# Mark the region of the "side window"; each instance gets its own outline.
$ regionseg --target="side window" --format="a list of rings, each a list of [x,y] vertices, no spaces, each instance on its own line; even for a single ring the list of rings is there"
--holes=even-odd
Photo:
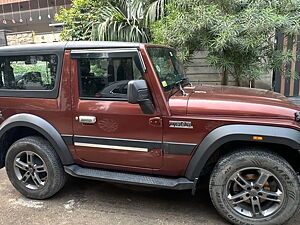
[[[0,90],[6,89],[19,90],[51,90],[54,88],[57,71],[58,63],[58,57],[55,55],[49,55],[31,56],[18,56],[0,57]]]
[[[106,98],[127,99],[127,85],[130,80],[134,80],[143,79],[142,74],[134,62],[132,58],[110,58],[88,59],[78,59],[78,65],[80,88],[80,97],[91,98]]]

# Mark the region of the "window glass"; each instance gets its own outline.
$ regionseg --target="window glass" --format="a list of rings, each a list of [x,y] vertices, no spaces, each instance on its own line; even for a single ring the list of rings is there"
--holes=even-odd
[[[78,59],[79,72],[80,92],[80,97],[95,98],[110,98],[127,99],[127,85],[130,80],[134,80],[143,79],[142,74],[136,66],[132,58],[102,58],[100,59]]]
[[[4,57],[0,57],[0,89],[28,90],[52,90],[55,85],[55,80],[57,71],[58,61],[58,57],[55,55],[42,55],[40,56],[18,56]]]
[[[149,47],[147,49],[158,77],[160,77],[159,78],[164,89],[164,91],[168,91],[174,87],[177,81],[179,81],[185,77],[185,73],[182,65],[179,61],[176,56],[176,52],[172,49],[166,48]]]

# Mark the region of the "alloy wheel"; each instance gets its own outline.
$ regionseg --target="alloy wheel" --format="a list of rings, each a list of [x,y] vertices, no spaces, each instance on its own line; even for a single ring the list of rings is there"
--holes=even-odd
[[[35,153],[31,151],[23,151],[18,154],[15,158],[14,163],[14,170],[15,174],[19,181],[21,181],[28,189],[35,190],[42,188],[46,184],[47,180],[48,172],[47,167],[45,163],[41,157]]]
[[[278,212],[282,205],[284,200],[284,190],[282,185],[278,178],[272,173],[264,169],[255,167],[246,168],[236,171],[230,178],[226,185],[226,194],[227,198],[226,199],[232,209],[238,213],[244,216],[256,219],[263,218],[268,216],[273,215]]]

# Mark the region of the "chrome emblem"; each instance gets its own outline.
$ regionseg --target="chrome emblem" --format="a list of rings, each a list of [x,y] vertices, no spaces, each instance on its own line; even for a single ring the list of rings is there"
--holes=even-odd
[[[172,128],[180,128],[189,129],[193,129],[193,126],[191,121],[169,121],[169,127]]]

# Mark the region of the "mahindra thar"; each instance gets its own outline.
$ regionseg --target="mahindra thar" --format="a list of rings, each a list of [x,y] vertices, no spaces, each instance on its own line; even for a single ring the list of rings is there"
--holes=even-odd
[[[168,189],[196,191],[199,185],[207,181],[212,202],[219,213],[230,222],[236,224],[283,224],[297,212],[300,200],[300,186],[297,174],[300,170],[300,109],[281,95],[267,90],[218,86],[191,86],[184,74],[182,66],[177,59],[175,51],[167,47],[148,44],[113,42],[68,42],[66,43],[38,44],[4,47],[0,47],[0,168],[5,167],[9,178],[14,187],[26,197],[34,199],[45,199],[51,197],[63,187],[67,174],[82,178]]]

